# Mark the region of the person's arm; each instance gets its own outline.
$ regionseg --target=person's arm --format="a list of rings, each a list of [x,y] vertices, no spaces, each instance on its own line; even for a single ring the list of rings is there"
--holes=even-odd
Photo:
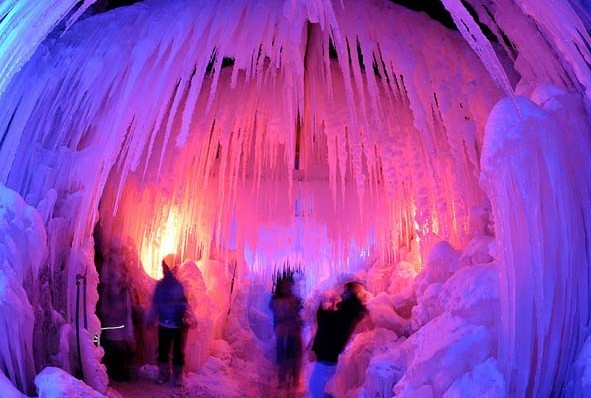
[[[195,328],[197,325],[197,319],[185,293],[184,285],[179,280],[175,287],[175,301],[177,304],[181,317],[180,322],[182,327],[187,328]]]
[[[317,335],[321,317],[324,310],[321,304],[316,313],[314,324],[312,326],[313,331],[311,334],[311,338],[308,344],[309,356],[310,361],[316,361],[316,352],[318,348],[318,340]]]
[[[187,304],[183,321],[184,326],[190,328],[196,328],[198,324],[197,316],[196,316],[192,309],[187,300]]]
[[[180,287],[181,291],[181,301],[184,308],[183,308],[185,312],[189,311],[190,309],[190,307],[185,292],[183,285],[181,283]]]
[[[309,362],[315,362],[317,358],[316,357],[317,340],[316,336],[318,327],[317,326],[317,322],[313,322],[315,323],[312,326],[312,330],[310,339],[306,347],[306,349],[308,352],[308,358]]]
[[[146,325],[149,326],[153,326],[156,322],[158,315],[159,292],[158,285],[157,285],[155,289],[151,305],[150,310],[147,317],[146,318]]]

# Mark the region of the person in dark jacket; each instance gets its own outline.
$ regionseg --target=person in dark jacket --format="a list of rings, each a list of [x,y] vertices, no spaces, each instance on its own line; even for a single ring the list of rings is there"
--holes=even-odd
[[[311,376],[309,389],[312,398],[323,398],[330,397],[325,391],[325,387],[335,373],[339,355],[343,352],[356,326],[368,311],[358,297],[363,287],[357,282],[347,282],[344,286],[344,292],[341,297],[341,301],[337,303],[331,300],[326,300],[318,309],[316,315],[317,327],[312,346],[312,350],[316,363]]]
[[[158,360],[159,374],[156,383],[161,385],[170,379],[170,354],[172,349],[173,376],[175,385],[182,386],[183,380],[184,352],[187,330],[184,320],[188,309],[188,304],[183,285],[174,275],[173,271],[177,264],[175,256],[169,255],[162,261],[163,278],[156,284],[150,313],[148,317],[148,323],[153,324],[158,321]]]

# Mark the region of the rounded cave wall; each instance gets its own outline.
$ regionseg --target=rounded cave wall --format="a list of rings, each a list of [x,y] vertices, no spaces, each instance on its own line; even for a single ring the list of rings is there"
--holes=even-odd
[[[340,357],[327,391],[336,397],[389,396],[586,396],[589,392],[589,337],[591,132],[589,99],[591,52],[589,5],[579,0],[534,3],[520,0],[364,1],[208,1],[59,1],[51,6],[28,1],[0,3],[0,34],[2,38],[0,88],[0,332],[8,338],[0,348],[1,388],[18,394],[132,394],[113,380],[113,348],[96,341],[130,341],[123,352],[141,379],[153,378],[157,341],[155,330],[145,325],[154,287],[162,275],[161,259],[174,252],[179,259],[178,277],[183,283],[198,326],[187,335],[187,390],[196,396],[258,396],[274,388],[274,328],[269,304],[280,272],[295,269],[295,288],[302,301],[303,337],[310,340],[318,305],[352,279],[362,283],[366,315]],[[304,396],[314,363],[304,360],[299,395]],[[225,389],[206,393],[203,386],[221,381]]]

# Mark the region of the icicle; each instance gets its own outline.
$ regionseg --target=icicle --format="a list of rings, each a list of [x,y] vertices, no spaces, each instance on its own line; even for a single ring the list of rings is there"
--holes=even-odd
[[[33,54],[41,42],[74,7],[78,6],[77,10],[71,15],[68,21],[68,26],[74,23],[86,9],[97,0],[93,0],[80,2],[75,0],[54,0],[47,2],[6,0],[0,3],[0,66],[0,95],[2,95],[12,78],[28,60]]]
[[[69,17],[67,21],[67,27],[71,27],[82,15],[90,6],[96,2],[96,0],[83,0],[82,2],[78,1],[77,3],[74,3],[77,7],[73,13]]]
[[[513,96],[513,89],[505,72],[489,41],[484,35],[479,27],[460,0],[441,0],[452,16],[456,25],[465,39],[479,56],[483,64],[497,84],[501,87],[508,96]]]
[[[542,29],[549,41],[553,43],[555,48],[574,71],[576,78],[587,90],[587,96],[591,98],[591,73],[589,69],[591,62],[591,39],[587,33],[587,29],[581,20],[581,18],[567,1],[561,1],[553,0],[543,3],[527,0],[522,0],[517,3],[525,13],[534,19]]]

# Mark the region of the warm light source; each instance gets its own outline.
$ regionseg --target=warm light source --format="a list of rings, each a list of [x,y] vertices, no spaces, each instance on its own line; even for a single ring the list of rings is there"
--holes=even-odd
[[[146,231],[142,242],[140,256],[144,271],[154,279],[158,279],[162,278],[162,270],[161,263],[164,257],[171,253],[176,253],[178,247],[180,235],[180,221],[177,209],[170,209],[165,223],[161,224],[156,230]]]

